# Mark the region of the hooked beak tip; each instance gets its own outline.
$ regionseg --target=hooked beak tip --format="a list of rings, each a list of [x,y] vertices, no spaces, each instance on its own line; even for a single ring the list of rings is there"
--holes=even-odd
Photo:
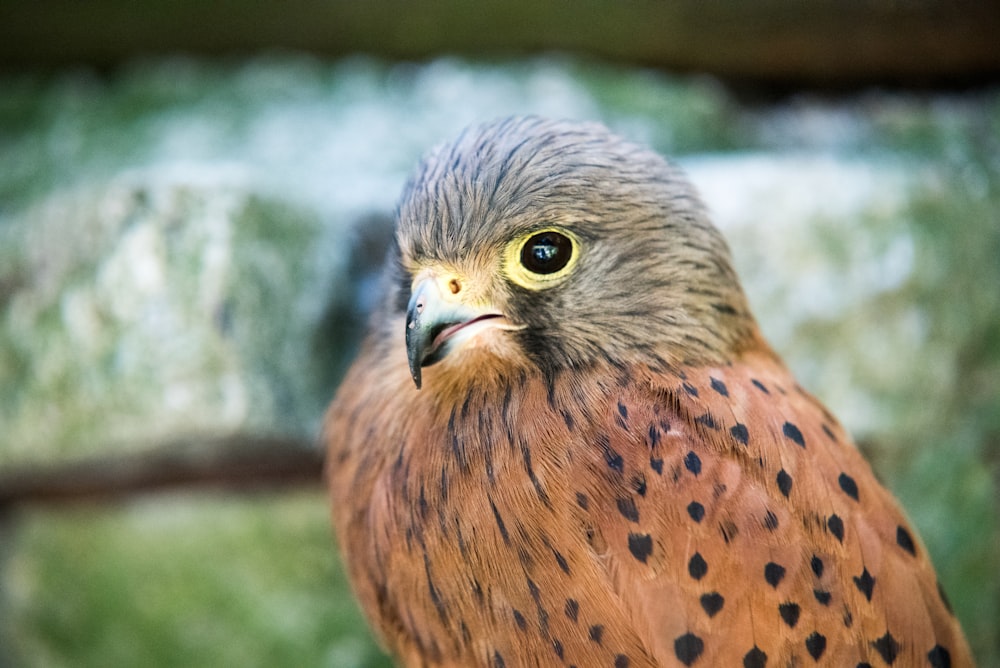
[[[407,319],[406,330],[406,345],[409,370],[416,387],[419,390],[422,384],[422,375],[421,368],[422,366],[425,343],[419,333],[418,315],[411,309]]]

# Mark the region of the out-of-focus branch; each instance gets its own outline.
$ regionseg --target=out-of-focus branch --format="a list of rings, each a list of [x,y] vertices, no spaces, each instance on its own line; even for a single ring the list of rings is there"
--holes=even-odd
[[[305,439],[288,436],[234,435],[220,438],[194,439],[163,445],[141,453],[101,456],[74,462],[6,467],[0,471],[0,511],[25,505],[73,503],[83,501],[116,501],[147,493],[179,489],[224,488],[242,491],[294,486],[319,486],[322,479],[323,456],[317,445]]]
[[[678,70],[709,72],[723,77],[759,82],[840,85],[902,82],[940,84],[969,79],[992,80],[1000,70],[1000,49],[996,48],[1000,22],[1000,3],[942,0],[891,3],[884,0],[724,2],[689,0],[642,2],[531,0],[433,0],[417,3],[404,0],[294,0],[278,3],[250,3],[238,1],[149,3],[126,0],[5,0],[0,3],[0,67],[79,64],[114,65],[135,56],[160,53],[231,54],[266,49],[301,50],[335,57],[361,52],[405,60],[445,53],[484,55],[570,51]]]

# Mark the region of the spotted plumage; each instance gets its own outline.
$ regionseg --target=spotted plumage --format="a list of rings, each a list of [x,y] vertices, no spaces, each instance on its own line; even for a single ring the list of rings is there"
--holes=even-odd
[[[403,194],[383,291],[367,340],[329,411],[325,431],[334,522],[354,589],[380,640],[402,665],[413,666],[916,666],[967,666],[972,659],[919,538],[833,416],[799,385],[762,339],[730,263],[728,249],[679,171],[653,153],[616,137],[598,125],[513,118],[469,130],[425,159]]]

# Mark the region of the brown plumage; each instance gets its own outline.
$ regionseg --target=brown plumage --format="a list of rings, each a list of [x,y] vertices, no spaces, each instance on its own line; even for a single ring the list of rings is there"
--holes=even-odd
[[[328,469],[335,526],[354,589],[379,639],[406,666],[885,666],[968,666],[973,660],[918,536],[834,417],[799,385],[761,337],[731,265],[728,249],[684,177],[665,160],[594,125],[512,118],[469,130],[425,159],[403,195],[381,302],[360,355],[342,385],[327,417]]]

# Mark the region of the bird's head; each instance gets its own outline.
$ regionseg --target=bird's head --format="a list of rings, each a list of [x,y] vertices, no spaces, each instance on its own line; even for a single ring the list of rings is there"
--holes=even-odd
[[[405,319],[405,339],[411,375],[419,388],[424,366],[460,364],[473,374],[491,367],[534,365],[547,374],[600,361],[677,363],[727,361],[756,340],[756,328],[730,261],[727,245],[709,220],[693,188],[676,168],[652,151],[622,139],[598,124],[551,121],[529,117],[507,119],[466,130],[457,140],[431,151],[408,183],[398,208],[391,294],[386,307]]]

